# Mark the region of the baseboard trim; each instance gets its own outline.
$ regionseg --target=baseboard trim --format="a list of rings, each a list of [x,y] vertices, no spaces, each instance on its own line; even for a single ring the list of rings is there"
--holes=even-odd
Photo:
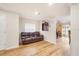
[[[44,41],[48,41],[48,42],[56,45],[56,42],[51,42],[47,40]]]

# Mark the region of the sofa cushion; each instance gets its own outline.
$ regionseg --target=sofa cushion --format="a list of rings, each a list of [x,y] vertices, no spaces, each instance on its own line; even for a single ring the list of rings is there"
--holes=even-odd
[[[31,36],[25,36],[25,38],[29,38]]]
[[[40,33],[38,32],[34,32],[35,37],[36,36],[40,36]]]
[[[30,34],[32,33],[28,32],[27,31],[26,36],[30,36]]]

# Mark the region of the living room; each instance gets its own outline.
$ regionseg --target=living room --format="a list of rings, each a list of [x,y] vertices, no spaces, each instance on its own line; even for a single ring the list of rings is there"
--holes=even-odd
[[[65,19],[66,17],[70,15],[70,11],[69,4],[63,3],[62,5],[61,3],[57,4],[53,4],[51,5],[47,3],[33,4],[32,3],[26,4],[6,4],[2,3],[4,4],[0,4],[1,9],[0,13],[3,13],[0,15],[4,18],[2,20],[4,19],[5,22],[5,18],[7,19],[6,24],[5,23],[3,30],[6,26],[7,24],[7,28],[6,31],[7,29],[6,36],[7,40],[4,38],[2,38],[6,40],[6,41],[1,44],[2,48],[1,46],[1,50],[3,50],[2,55],[12,55],[10,54],[5,54],[5,52],[3,51],[16,48],[22,45],[27,45],[36,43],[42,41],[46,41],[42,43],[45,44],[45,45],[49,43],[50,43],[50,46],[52,43],[52,47],[57,44],[56,35],[56,23],[57,21],[61,21]],[[57,48],[59,49],[59,52],[54,53],[57,55],[61,55],[62,53],[63,51],[60,50],[58,46]],[[43,55],[43,54],[48,55],[50,54],[46,54],[44,53],[47,51],[43,52],[41,54],[39,53],[36,55]],[[48,50],[48,51],[52,51],[53,50]],[[2,27],[4,23],[4,22],[3,22]],[[16,54],[17,56],[18,51]],[[55,48],[54,48],[55,50],[57,49]],[[13,53],[15,52],[11,53],[14,55]],[[54,11],[52,12],[49,11]],[[24,54],[27,55],[29,54]],[[40,44],[42,44],[41,42]],[[59,53],[60,51],[61,53]],[[30,53],[29,55],[31,55]],[[5,30],[4,31],[5,33]]]
[[[66,55],[71,55],[71,50],[70,48],[72,44],[72,49],[77,50],[76,48],[74,49],[74,44],[75,46],[73,39],[71,43],[71,39],[72,37],[75,38],[73,35],[74,33],[74,35],[77,33],[72,30],[72,36],[71,34],[70,36],[71,31],[70,27],[71,25],[72,29],[77,30],[72,27],[74,26],[75,28],[75,24],[73,19],[72,21],[70,18],[71,16],[70,12],[72,12],[72,16],[76,11],[74,10],[78,9],[73,6],[76,6],[77,8],[76,4],[62,3],[48,4],[50,3],[12,3],[14,4],[8,3],[1,3],[0,6],[0,23],[1,31],[0,29],[1,34],[0,39],[1,37],[0,42],[0,55],[5,56],[3,55],[8,56],[6,55],[11,56],[29,56],[27,55],[36,56],[41,56],[39,55],[44,56],[42,55],[47,56],[56,56],[61,55],[59,56]],[[72,54],[72,55],[76,55],[73,53],[77,53],[74,51]],[[64,30],[64,29],[68,29],[66,30]],[[67,24],[67,28],[66,26]],[[63,30],[62,32],[62,28]]]

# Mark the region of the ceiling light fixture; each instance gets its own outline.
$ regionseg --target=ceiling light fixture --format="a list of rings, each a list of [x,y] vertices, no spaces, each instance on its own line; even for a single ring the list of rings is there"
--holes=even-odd
[[[47,5],[51,6],[55,3],[52,3],[51,1],[47,3],[49,4]]]
[[[37,11],[36,10],[35,15],[38,15],[40,13]]]

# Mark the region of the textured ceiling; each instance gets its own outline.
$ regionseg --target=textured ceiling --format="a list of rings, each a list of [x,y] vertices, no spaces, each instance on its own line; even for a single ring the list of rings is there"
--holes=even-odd
[[[19,14],[21,17],[28,18],[36,20],[43,18],[54,18],[55,16],[59,17],[57,16],[67,16],[71,13],[70,12],[69,4],[64,3],[66,4],[62,3],[57,4],[59,3],[55,4],[52,4],[54,5],[50,6],[46,3],[2,3],[4,4],[0,4],[0,9],[1,9],[13,12]],[[39,15],[36,15],[34,14],[36,11],[39,12]]]

